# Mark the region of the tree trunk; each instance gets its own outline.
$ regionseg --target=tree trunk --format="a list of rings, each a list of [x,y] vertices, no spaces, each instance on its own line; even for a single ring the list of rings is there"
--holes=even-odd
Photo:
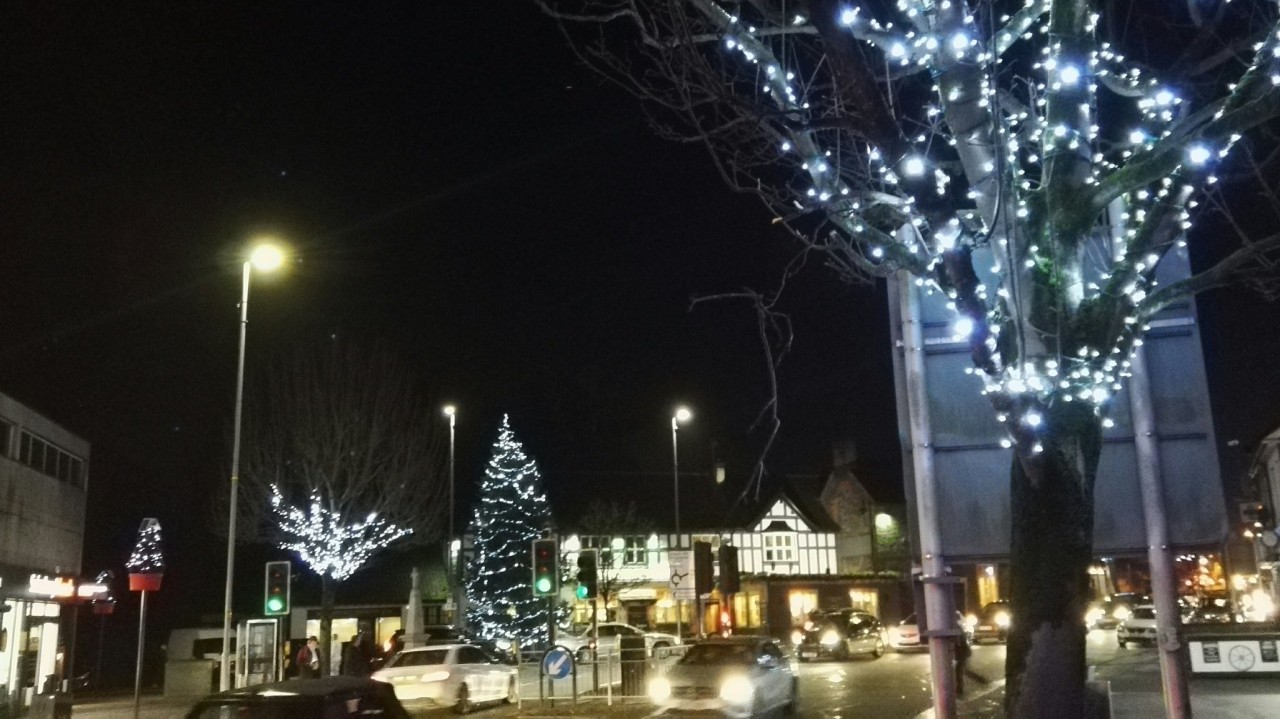
[[[1006,714],[1019,719],[1082,719],[1084,710],[1084,688],[1086,676],[1084,615],[1088,598],[1088,567],[1092,559],[1093,493],[1101,446],[1101,422],[1087,402],[1061,402],[1047,411],[1047,429],[1041,439],[1043,451],[1032,456],[1015,455],[1011,472],[1012,532],[1010,593],[1012,620],[1009,630],[1006,665]]]
[[[335,601],[335,589],[333,579],[326,573],[321,575],[320,645],[321,649],[320,666],[321,675],[326,677],[332,674],[330,661],[332,654],[332,626]]]

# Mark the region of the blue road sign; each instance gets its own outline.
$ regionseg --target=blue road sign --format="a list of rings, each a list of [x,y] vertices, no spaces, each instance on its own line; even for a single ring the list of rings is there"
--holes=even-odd
[[[569,675],[572,668],[573,660],[571,653],[563,647],[553,647],[545,652],[541,664],[544,674],[555,679],[561,679]]]

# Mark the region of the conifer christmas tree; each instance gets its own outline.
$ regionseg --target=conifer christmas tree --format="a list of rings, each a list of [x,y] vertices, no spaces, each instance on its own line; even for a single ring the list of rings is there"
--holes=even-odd
[[[525,454],[509,425],[508,417],[504,415],[480,491],[479,502],[471,525],[475,554],[467,572],[466,591],[469,604],[468,622],[481,636],[510,637],[519,640],[523,646],[546,640],[546,601],[533,596],[531,586],[531,541],[541,536],[551,518],[536,462]]]

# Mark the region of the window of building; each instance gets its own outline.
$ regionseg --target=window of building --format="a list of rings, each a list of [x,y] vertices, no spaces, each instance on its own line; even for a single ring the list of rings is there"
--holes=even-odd
[[[83,487],[83,460],[28,432],[22,431],[19,452],[19,461],[42,474]]]
[[[624,564],[631,565],[648,565],[647,556],[646,537],[639,535],[634,535],[625,537],[624,554]]]
[[[796,562],[795,551],[795,534],[791,532],[781,533],[776,532],[764,534],[764,562]]]
[[[793,590],[788,593],[790,615],[792,626],[802,626],[809,619],[809,615],[817,606],[817,592],[809,590]]]
[[[0,419],[0,456],[6,457],[10,457],[10,443],[13,425],[6,421]]]

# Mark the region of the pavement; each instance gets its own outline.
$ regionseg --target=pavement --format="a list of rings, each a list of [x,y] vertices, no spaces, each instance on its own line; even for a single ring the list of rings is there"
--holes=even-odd
[[[1196,719],[1275,719],[1280,716],[1280,680],[1272,678],[1231,680],[1245,683],[1245,690],[1240,692],[1220,691],[1220,687],[1198,692],[1194,682],[1191,695],[1192,715]],[[1111,692],[1111,719],[1156,719],[1165,716],[1162,694],[1156,692]],[[972,692],[959,703],[957,715],[960,719],[1003,719],[1005,715],[1003,707],[1005,682],[1001,680]],[[917,715],[916,719],[932,719],[935,713],[930,709]]]

